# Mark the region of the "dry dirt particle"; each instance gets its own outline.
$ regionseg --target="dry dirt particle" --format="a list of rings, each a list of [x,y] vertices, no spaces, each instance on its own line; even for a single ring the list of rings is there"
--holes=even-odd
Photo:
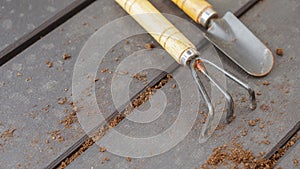
[[[297,166],[299,165],[299,161],[295,158],[293,160],[294,165]]]
[[[155,48],[155,45],[152,43],[149,43],[145,44],[144,48],[145,46],[145,49],[151,49]]]
[[[171,88],[172,87],[174,89],[177,87],[176,84],[172,84]]]
[[[53,67],[53,63],[49,61],[46,61],[45,63],[48,67],[49,68]]]
[[[147,75],[144,73],[135,73],[132,77],[140,81],[145,83],[146,81],[147,83]]]
[[[103,163],[111,160],[108,158],[108,157],[104,157],[102,161],[101,160],[101,164],[105,164]]]
[[[265,127],[264,124],[260,124],[259,127],[261,129],[263,129]]]
[[[21,72],[17,72],[17,76],[19,77],[23,75]]]
[[[14,131],[15,133],[16,129],[9,129],[7,130],[2,133],[1,132],[0,138],[2,138],[5,142],[8,138],[12,138],[14,135]]]
[[[133,160],[129,157],[126,157],[126,159],[129,163],[130,162]]]
[[[242,136],[246,136],[248,134],[248,130],[246,129],[244,129],[242,133]]]
[[[71,126],[71,124],[78,122],[77,115],[76,117],[76,112],[71,112],[68,116],[64,117],[64,119],[59,121],[59,123],[64,125],[66,128],[70,128]]]
[[[263,103],[260,107],[260,108],[262,111],[266,111],[270,110],[270,107],[268,105],[264,104]]]
[[[255,126],[256,125],[256,121],[255,120],[251,120],[248,122],[249,126]]]
[[[266,81],[263,82],[263,85],[267,86],[270,85],[270,82],[266,80]]]
[[[103,68],[102,70],[101,68],[101,73],[105,73],[109,70],[107,68]]]
[[[65,104],[67,101],[66,97],[62,97],[64,98],[58,98],[58,99],[57,103],[61,105]]]
[[[271,144],[270,143],[270,141],[268,140],[264,140],[263,143],[267,145]]]
[[[262,92],[261,91],[257,91],[256,94],[257,95],[262,95]]]
[[[283,56],[284,52],[282,48],[277,48],[276,50],[276,54],[279,56]]]
[[[106,148],[104,147],[100,147],[99,150],[101,152],[106,152]]]
[[[62,55],[63,60],[67,60],[67,59],[71,58],[71,55],[65,53],[65,54]]]

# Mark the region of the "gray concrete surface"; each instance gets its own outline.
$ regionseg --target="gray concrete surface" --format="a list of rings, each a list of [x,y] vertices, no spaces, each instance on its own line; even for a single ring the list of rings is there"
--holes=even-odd
[[[98,1],[58,28],[42,39],[39,43],[35,44],[13,59],[1,67],[1,131],[1,168],[37,168],[44,167],[66,150],[80,138],[85,134],[78,123],[72,124],[72,128],[66,128],[58,122],[68,115],[64,109],[71,111],[71,107],[67,105],[59,105],[56,99],[66,96],[69,101],[71,99],[72,73],[76,59],[81,49],[90,36],[98,29],[109,22],[126,14],[114,1]],[[99,67],[99,71],[103,68],[107,68],[111,69],[117,65],[112,65],[115,57],[121,56],[125,56],[132,51],[140,49],[144,49],[144,44],[153,41],[148,35],[141,35],[130,40],[130,44],[125,47],[125,41],[115,46],[119,53],[110,53],[107,57],[113,57],[113,59]],[[60,142],[56,140],[52,140],[51,132],[60,130],[64,141]],[[136,90],[140,90],[144,85],[135,80],[132,85]],[[61,59],[64,53],[69,53],[72,57],[68,60]],[[100,78],[111,78],[110,74],[99,73]],[[146,71],[149,82],[158,72],[152,75]],[[49,61],[53,63],[53,68],[48,68],[45,61]],[[5,135],[6,131],[13,131],[13,137]],[[106,114],[112,113],[112,109],[106,108]],[[106,101],[102,104],[108,104]],[[126,48],[123,52],[121,49]]]
[[[53,16],[59,11],[75,0],[54,1],[52,0],[42,0],[38,1],[34,0],[25,0],[21,1],[11,0],[2,0],[0,3],[0,35],[1,39],[0,46],[0,50],[4,49],[7,46],[16,41],[20,38],[26,34],[30,32],[45,21]]]
[[[247,82],[262,94],[257,96],[258,102],[258,108],[252,112],[247,108],[248,104],[242,101],[246,93],[240,88],[234,86],[232,82],[228,82],[228,90],[232,93],[236,103],[236,113],[237,117],[234,122],[227,126],[222,130],[216,132],[214,136],[206,144],[202,145],[197,143],[201,125],[195,125],[193,129],[186,138],[173,149],[163,154],[150,158],[134,159],[130,162],[126,161],[125,157],[116,156],[108,152],[103,153],[99,152],[99,147],[95,145],[87,151],[68,167],[71,168],[116,168],[120,167],[125,168],[189,168],[198,167],[203,164],[211,153],[213,149],[221,145],[230,144],[234,139],[241,143],[245,149],[250,149],[256,156],[261,152],[268,152],[293,126],[300,119],[299,112],[299,76],[298,72],[299,68],[299,58],[297,54],[299,50],[296,45],[300,43],[297,15],[299,15],[299,2],[292,0],[288,3],[280,1],[276,1],[266,0],[261,2],[257,5],[244,16],[242,20],[260,39],[268,45],[273,52],[279,47],[283,48],[285,53],[283,57],[275,55],[275,65],[274,69],[268,76],[261,78],[254,78],[249,76],[235,66],[228,59],[223,58],[223,66],[243,79]],[[259,123],[253,127],[248,126],[248,121],[259,118]],[[263,81],[269,81],[270,85],[267,86],[263,85]],[[244,130],[248,131],[247,136],[241,136]],[[126,122],[119,128],[124,128],[128,126]],[[110,161],[103,162],[104,157],[108,157]],[[268,140],[270,144],[261,143]],[[164,124],[159,124],[162,129]],[[276,13],[269,11],[277,11]]]
[[[125,15],[125,12],[112,1],[98,1],[86,9],[0,68],[1,112],[0,132],[4,133],[9,129],[16,129],[13,133],[13,137],[1,137],[1,168],[17,168],[20,164],[21,168],[41,168],[48,164],[62,153],[83,135],[83,131],[78,123],[73,124],[71,128],[66,128],[58,123],[65,115],[64,108],[72,109],[67,105],[62,106],[57,104],[57,98],[65,96],[71,98],[71,85],[72,73],[76,59],[82,47],[94,31],[112,20]],[[288,2],[266,0],[261,2],[241,19],[264,42],[274,51],[278,47],[284,48],[285,53],[283,57],[275,56],[275,67],[269,76],[259,79],[250,77],[234,65],[226,58],[222,59],[224,67],[237,75],[252,85],[257,91],[261,91],[262,95],[258,96],[259,106],[255,111],[251,112],[248,108],[248,104],[241,101],[242,97],[247,96],[245,92],[228,81],[228,88],[236,102],[236,120],[222,130],[218,130],[208,143],[201,145],[197,142],[201,127],[201,115],[197,118],[197,122],[187,137],[174,148],[163,154],[151,158],[133,159],[130,163],[124,158],[106,152],[101,154],[97,145],[93,146],[69,166],[69,168],[169,168],[190,168],[197,167],[204,162],[214,148],[229,142],[236,136],[243,146],[257,154],[261,151],[268,152],[299,119],[299,78],[299,50],[296,45],[300,43],[299,32],[299,2],[292,0]],[[178,105],[179,90],[170,88],[173,82],[166,86],[163,90],[170,99],[165,114],[160,119],[152,124],[155,130],[149,132],[146,127],[141,127],[125,120],[119,127],[120,131],[131,135],[140,134],[149,135],[159,133],[175,120],[178,108],[172,105]],[[106,59],[99,68],[108,68],[112,71],[117,65],[114,60],[115,56],[122,58],[136,50],[143,49],[144,43],[153,41],[148,35],[140,35],[129,39],[129,44],[122,42],[114,47],[114,51],[108,54]],[[107,116],[114,111],[106,85],[110,84],[111,77],[109,73],[100,73],[96,74],[100,80],[96,84],[98,103],[103,106]],[[161,11],[187,18],[181,11],[169,1],[163,3],[157,0],[153,2]],[[228,9],[235,10],[246,1],[230,3],[217,0],[212,2],[221,14]],[[52,140],[50,132],[60,129],[65,141],[61,142]],[[247,126],[248,120],[260,118],[260,124],[264,124],[264,128]],[[157,75],[160,71],[146,71],[149,80]],[[60,57],[64,52],[72,55],[71,59],[65,61]],[[144,85],[138,81],[133,81],[132,87],[140,88]],[[50,70],[44,62],[48,60],[54,63]],[[248,135],[244,137],[240,135],[244,129],[248,129]],[[259,142],[267,139],[271,142],[268,146]],[[262,83],[267,79],[271,84],[265,87]],[[270,108],[263,110],[259,107],[264,104]],[[48,112],[43,110],[46,105],[51,105]],[[134,22],[128,23],[128,27],[137,26]],[[102,163],[104,157],[108,157],[110,161]],[[211,53],[210,49],[205,51],[208,58]],[[200,108],[206,111],[205,107],[202,103]],[[18,71],[23,76],[17,76]],[[44,143],[48,138],[49,144]],[[183,71],[181,67],[177,72]],[[135,132],[132,128],[139,129]],[[65,92],[65,88],[70,90]]]

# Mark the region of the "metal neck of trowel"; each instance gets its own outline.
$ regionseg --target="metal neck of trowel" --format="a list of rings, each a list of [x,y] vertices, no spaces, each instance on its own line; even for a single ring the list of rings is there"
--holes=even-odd
[[[198,19],[198,23],[202,24],[200,25],[203,26],[206,30],[209,27],[211,19],[219,18],[218,17],[218,13],[214,10],[211,8],[207,8],[200,16]]]

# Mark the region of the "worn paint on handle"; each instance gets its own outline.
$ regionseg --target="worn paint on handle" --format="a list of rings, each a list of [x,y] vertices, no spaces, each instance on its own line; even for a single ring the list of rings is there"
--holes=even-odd
[[[212,8],[212,5],[210,4],[205,0],[172,0],[174,3],[188,15],[196,22],[200,24],[200,18],[203,12],[207,10],[208,8]]]
[[[172,24],[147,0],[116,0],[116,2],[136,20],[160,45],[179,63],[182,55],[185,51],[191,48],[195,49],[195,46]]]

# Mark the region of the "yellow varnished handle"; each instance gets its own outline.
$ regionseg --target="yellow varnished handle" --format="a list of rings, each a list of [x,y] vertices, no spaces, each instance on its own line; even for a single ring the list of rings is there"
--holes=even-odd
[[[200,22],[200,18],[204,11],[205,12],[208,8],[212,9],[212,5],[210,4],[205,0],[172,0],[174,3],[188,15],[196,22],[200,24],[203,24]],[[207,26],[205,25],[201,25],[205,27]]]
[[[195,49],[195,46],[172,24],[147,0],[116,0],[116,2],[136,20],[160,45],[179,63],[181,63],[181,58],[185,51],[191,49]]]

